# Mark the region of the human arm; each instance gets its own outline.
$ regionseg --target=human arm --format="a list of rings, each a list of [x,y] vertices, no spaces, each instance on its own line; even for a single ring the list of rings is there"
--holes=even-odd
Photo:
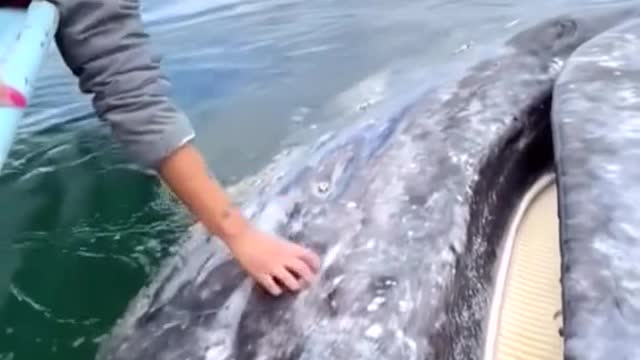
[[[280,295],[281,287],[275,280],[277,280],[291,290],[299,290],[304,283],[300,283],[300,278],[307,283],[311,281],[315,272],[319,267],[319,260],[313,252],[298,245],[280,239],[255,229],[230,200],[216,180],[207,175],[207,167],[200,153],[190,144],[186,144],[171,154],[160,166],[160,174],[171,189],[187,206],[194,215],[201,220],[207,229],[222,239],[240,264],[252,277],[273,295]]]
[[[280,288],[273,280],[278,279],[293,291],[300,287],[300,282],[293,277],[294,273],[308,280],[319,263],[315,254],[299,246],[259,231],[235,209],[218,183],[209,173],[201,155],[191,143],[195,135],[190,123],[184,114],[172,104],[169,98],[169,82],[161,71],[158,58],[152,57],[148,35],[143,31],[137,0],[49,0],[58,6],[61,16],[56,41],[65,62],[79,80],[79,87],[83,92],[93,94],[93,105],[99,118],[109,123],[114,135],[135,162],[157,171],[168,186],[206,228],[223,240],[238,261],[251,276],[273,294],[279,293]]]

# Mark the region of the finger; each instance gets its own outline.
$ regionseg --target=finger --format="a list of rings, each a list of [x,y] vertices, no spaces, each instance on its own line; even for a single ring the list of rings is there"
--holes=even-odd
[[[259,282],[262,287],[267,290],[270,294],[274,296],[278,296],[282,293],[282,289],[280,287],[270,275],[261,275],[258,279]]]
[[[289,269],[293,271],[300,277],[308,284],[312,283],[313,278],[313,274],[311,270],[308,265],[303,261],[294,257],[286,266]]]
[[[297,291],[300,287],[300,282],[284,267],[282,267],[277,270],[272,274],[292,291]]]
[[[304,260],[308,265],[314,272],[319,270],[321,266],[320,258],[319,258],[317,254],[316,254],[310,250],[302,247],[300,247],[298,251],[298,256],[302,258],[303,262]]]

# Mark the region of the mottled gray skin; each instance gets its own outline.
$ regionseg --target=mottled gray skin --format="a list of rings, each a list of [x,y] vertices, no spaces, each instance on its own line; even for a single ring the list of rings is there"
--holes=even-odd
[[[572,55],[555,87],[553,105],[553,126],[560,199],[561,238],[562,242],[565,354],[567,359],[593,360],[598,359],[640,359],[640,59],[640,20],[636,20],[610,30],[582,46]]]
[[[454,81],[422,96],[405,108],[365,121],[337,135],[326,137],[283,176],[267,187],[246,206],[246,212],[262,227],[317,250],[324,261],[320,279],[298,295],[273,298],[251,282],[224,250],[214,251],[201,227],[197,227],[178,258],[166,266],[151,286],[136,299],[109,339],[102,344],[99,359],[207,359],[226,360],[265,359],[335,360],[418,359],[477,359],[480,355],[496,251],[509,214],[524,189],[552,162],[549,120],[551,90],[566,58],[583,42],[638,12],[634,10],[581,17],[568,16],[550,20],[515,35],[489,59],[453,75]]]

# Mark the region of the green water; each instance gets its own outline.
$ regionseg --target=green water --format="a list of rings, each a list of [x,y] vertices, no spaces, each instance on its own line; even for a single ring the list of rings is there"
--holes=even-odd
[[[12,154],[13,162],[9,164],[0,179],[0,197],[2,204],[0,255],[0,352],[7,359],[90,359],[95,351],[97,342],[122,312],[129,298],[133,296],[183,232],[187,223],[183,213],[162,192],[157,180],[130,167],[104,134],[93,131],[81,131],[74,136],[63,128],[56,128],[18,143]]]

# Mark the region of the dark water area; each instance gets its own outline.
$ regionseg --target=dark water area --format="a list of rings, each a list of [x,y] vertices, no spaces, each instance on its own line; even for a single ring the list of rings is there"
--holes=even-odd
[[[203,151],[211,167],[225,185],[231,186],[273,162],[274,156],[297,144],[306,144],[330,129],[337,129],[378,101],[411,93],[421,79],[432,80],[445,76],[446,64],[453,59],[463,59],[467,51],[501,39],[542,18],[585,7],[601,7],[633,1],[541,0],[537,1],[407,0],[334,1],[251,0],[182,1],[144,0],[143,17],[156,51],[164,56],[163,66],[173,83],[173,99],[189,116],[197,129],[197,146]],[[153,275],[187,230],[191,218],[163,189],[158,180],[129,162],[118,145],[110,141],[109,130],[94,117],[89,97],[78,92],[75,81],[53,47],[37,83],[32,106],[23,122],[9,159],[0,176],[0,360],[52,359],[92,359],[99,341],[123,312],[127,303]]]

